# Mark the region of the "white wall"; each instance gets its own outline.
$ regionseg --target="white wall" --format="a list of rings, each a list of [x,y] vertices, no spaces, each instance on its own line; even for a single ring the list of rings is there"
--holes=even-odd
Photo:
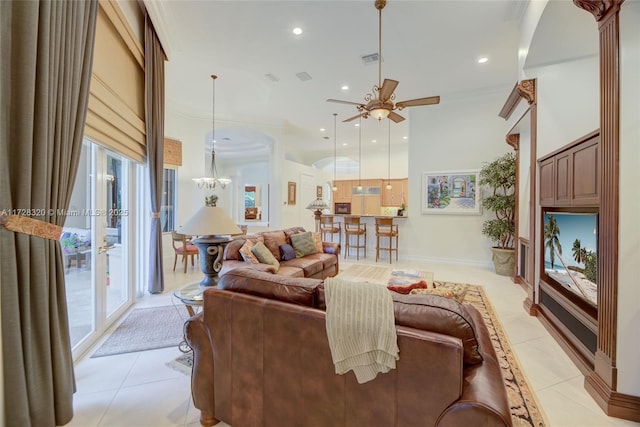
[[[620,16],[620,44],[621,48],[620,75],[621,79],[620,138],[620,205],[619,230],[618,311],[617,350],[618,392],[640,396],[640,350],[637,339],[640,322],[640,289],[637,278],[637,267],[640,263],[640,229],[638,212],[640,211],[639,171],[640,153],[640,28],[637,24],[640,20],[640,0],[627,0],[622,4]]]
[[[533,68],[526,71],[528,78],[536,77],[537,81],[537,103],[538,107],[537,149],[538,157],[549,153],[599,128],[599,58],[595,56],[543,67]]]
[[[409,201],[408,218],[401,223],[400,251],[405,258],[412,259],[468,263],[490,266],[492,242],[481,233],[483,220],[492,218],[492,212],[481,215],[426,215],[421,213],[422,172],[480,169],[484,164],[512,149],[505,143],[505,136],[509,129],[504,120],[497,115],[512,88],[505,88],[494,94],[463,101],[449,102],[443,97],[441,105],[425,108],[412,108],[409,136]]]

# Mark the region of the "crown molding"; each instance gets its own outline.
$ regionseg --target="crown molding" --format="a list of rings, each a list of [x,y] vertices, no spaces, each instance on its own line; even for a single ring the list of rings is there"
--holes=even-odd
[[[164,3],[156,0],[143,0],[143,4],[152,22],[165,54],[168,61],[173,53],[173,48],[171,44],[171,32],[167,23],[164,18],[167,14]]]

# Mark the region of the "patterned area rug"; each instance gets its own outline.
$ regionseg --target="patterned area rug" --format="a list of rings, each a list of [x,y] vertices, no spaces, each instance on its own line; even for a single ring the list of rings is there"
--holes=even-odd
[[[524,426],[531,426],[542,427],[547,424],[533,391],[529,385],[516,357],[512,350],[510,343],[482,287],[474,285],[464,285],[457,283],[434,281],[435,288],[458,288],[466,286],[463,302],[473,305],[481,313],[489,331],[493,345],[500,363],[505,384],[508,394],[513,425],[517,427]]]
[[[96,351],[92,354],[91,358],[117,354],[142,351],[174,346],[178,346],[183,339],[183,327],[186,315],[178,311],[183,307],[173,306],[134,309]]]

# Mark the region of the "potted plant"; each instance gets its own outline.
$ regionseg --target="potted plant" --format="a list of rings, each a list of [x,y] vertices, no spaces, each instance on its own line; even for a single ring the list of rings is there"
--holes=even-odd
[[[216,207],[218,199],[218,195],[214,194],[205,197],[205,206],[210,207]]]
[[[494,267],[497,274],[513,277],[515,270],[514,246],[515,242],[515,206],[516,164],[514,152],[510,152],[484,165],[480,172],[480,184],[490,189],[490,195],[482,198],[484,207],[495,214],[495,218],[484,221],[482,229],[482,233],[490,238],[496,245],[492,247]]]

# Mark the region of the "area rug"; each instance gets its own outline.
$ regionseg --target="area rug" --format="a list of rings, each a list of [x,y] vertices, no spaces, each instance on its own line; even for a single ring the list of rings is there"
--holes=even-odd
[[[191,375],[193,363],[193,352],[189,352],[179,356],[171,361],[166,363],[167,366],[186,375]]]
[[[524,426],[531,426],[542,427],[546,425],[544,415],[526,378],[512,349],[508,339],[482,287],[476,285],[463,285],[458,283],[434,281],[435,288],[458,288],[462,286],[466,286],[466,291],[463,302],[473,305],[481,314],[489,331],[493,345],[499,360],[505,385],[507,389],[513,426],[517,427]]]
[[[168,306],[134,309],[96,351],[92,354],[92,358],[124,353],[135,352],[177,346],[183,339],[183,327],[186,315],[179,312],[180,306]]]

